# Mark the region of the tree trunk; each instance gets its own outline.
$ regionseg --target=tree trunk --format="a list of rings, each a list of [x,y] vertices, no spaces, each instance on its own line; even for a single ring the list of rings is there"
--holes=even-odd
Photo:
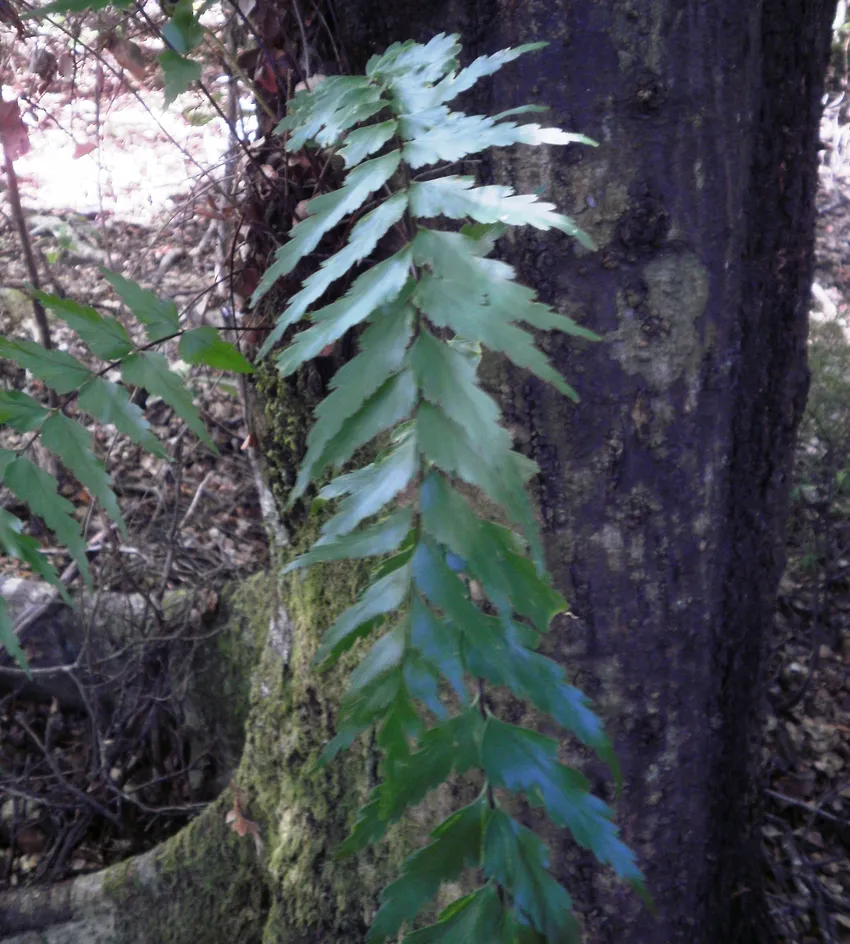
[[[604,3],[588,0],[420,0],[415,5],[348,0],[338,5],[339,31],[355,69],[393,40],[458,29],[469,56],[542,38],[551,45],[500,72],[480,104],[492,112],[535,100],[552,106],[551,123],[596,137],[600,148],[497,155],[489,172],[525,192],[540,188],[595,238],[601,251],[590,256],[556,234],[522,233],[504,251],[545,301],[605,336],[602,344],[578,347],[546,337],[546,349],[583,398],[578,409],[528,377],[494,362],[487,367],[521,447],[542,466],[535,488],[552,569],[574,612],[554,625],[548,644],[577,684],[594,697],[615,741],[627,784],[616,810],[625,838],[637,851],[658,910],[656,917],[562,836],[550,833],[556,871],[575,897],[586,940],[595,944],[741,944],[772,939],[761,894],[757,778],[764,636],[783,562],[783,529],[794,436],[806,394],[806,305],[811,277],[818,121],[834,0],[715,0],[711,3],[657,0]],[[309,665],[317,640],[357,587],[360,570],[327,565],[285,585],[253,683],[253,705],[239,777],[249,820],[258,822],[266,847],[256,855],[250,837],[221,839],[221,803],[204,815],[220,845],[200,844],[189,868],[170,860],[181,896],[207,903],[166,934],[145,937],[142,922],[160,900],[128,871],[109,893],[119,899],[120,941],[234,941],[216,892],[225,860],[239,889],[265,876],[267,897],[229,898],[229,920],[244,916],[240,943],[355,944],[364,939],[379,889],[394,871],[419,826],[401,827],[383,847],[338,864],[332,856],[372,783],[375,757],[366,743],[317,774],[310,767],[332,732],[341,674],[316,675]],[[323,379],[310,373],[283,382],[269,369],[260,375],[258,432],[280,499],[290,484]],[[317,530],[309,512],[288,521],[293,546],[302,548]],[[213,878],[207,883],[197,865],[206,853]],[[611,791],[599,770],[599,790]]]
[[[484,107],[493,112],[534,100],[551,105],[553,123],[597,138],[599,150],[497,154],[492,175],[524,192],[537,189],[577,218],[601,248],[589,257],[553,234],[523,233],[507,251],[523,278],[551,304],[604,335],[604,344],[579,348],[555,338],[543,342],[583,398],[577,409],[537,381],[495,363],[490,371],[519,442],[544,470],[535,488],[556,582],[571,602],[575,618],[558,623],[550,645],[579,685],[594,696],[614,735],[627,782],[617,813],[627,840],[637,849],[658,907],[656,918],[567,842],[554,837],[557,871],[579,901],[589,942],[755,941],[768,931],[760,885],[758,791],[764,627],[769,625],[784,554],[783,529],[794,437],[806,395],[806,311],[811,278],[818,125],[834,2],[645,0],[621,3],[487,0],[431,0],[401,5],[354,0],[339,5],[340,29],[355,69],[391,41],[458,29],[469,56],[524,42],[547,39],[550,47],[498,73]]]

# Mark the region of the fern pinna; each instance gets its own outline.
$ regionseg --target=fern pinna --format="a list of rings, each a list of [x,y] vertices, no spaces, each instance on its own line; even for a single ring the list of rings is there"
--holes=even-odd
[[[286,149],[337,148],[348,172],[340,189],[313,198],[255,292],[254,304],[350,214],[361,213],[344,247],[324,262],[291,299],[260,353],[267,354],[288,328],[309,317],[310,323],[276,359],[283,376],[291,374],[357,325],[364,325],[357,356],[339,370],[317,412],[291,501],[296,500],[331,467],[339,472],[360,448],[379,436],[388,444],[370,465],[338,475],[319,491],[319,498],[339,503],[311,550],[289,564],[292,570],[324,561],[384,557],[359,599],[327,631],[315,660],[327,667],[366,635],[380,636],[351,675],[338,718],[338,732],[322,757],[323,764],[373,725],[382,751],[382,778],[341,851],[350,854],[380,839],[390,824],[450,776],[478,769],[483,783],[479,798],[438,825],[429,844],[408,858],[401,877],[384,890],[368,941],[395,939],[444,883],[473,868],[484,878],[480,888],[450,905],[433,925],[406,935],[409,944],[570,942],[578,938],[569,895],[548,871],[548,850],[535,833],[516,822],[500,800],[517,793],[642,891],[642,879],[629,849],[619,839],[608,808],[591,794],[584,776],[559,761],[557,741],[497,718],[485,686],[504,688],[549,715],[617,770],[609,741],[582,693],[567,683],[559,665],[534,650],[553,616],[567,608],[545,570],[541,540],[526,485],[538,468],[513,448],[496,403],[480,386],[476,372],[482,346],[500,353],[574,399],[575,395],[521,325],[593,339],[594,335],[535,299],[535,293],[515,281],[512,267],[488,256],[509,224],[561,230],[592,249],[589,237],[551,205],[503,186],[476,186],[473,177],[438,174],[440,166],[499,145],[593,143],[581,135],[503,119],[535,108],[520,108],[494,118],[451,111],[446,104],[504,64],[545,44],[535,43],[485,56],[460,69],[458,37],[441,34],[426,44],[398,43],[369,61],[365,76],[336,76],[296,95],[277,131],[287,135]],[[371,255],[391,229],[404,233],[403,247],[359,273],[343,297],[323,307],[314,307],[331,285]],[[438,229],[440,217],[467,225]]]

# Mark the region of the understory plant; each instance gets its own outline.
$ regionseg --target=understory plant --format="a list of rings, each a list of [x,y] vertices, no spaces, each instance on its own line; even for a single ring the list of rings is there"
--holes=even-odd
[[[597,337],[537,300],[533,291],[515,282],[512,266],[490,257],[498,239],[512,224],[559,230],[592,249],[590,238],[550,204],[500,185],[476,186],[475,178],[446,173],[445,165],[497,146],[594,144],[581,135],[505,119],[537,109],[530,106],[492,117],[452,111],[446,104],[506,63],[545,44],[535,43],[485,56],[460,69],[458,36],[440,34],[426,44],[397,43],[368,63],[365,76],[334,76],[295,97],[278,129],[292,153],[308,146],[336,150],[348,171],[341,188],[311,200],[255,292],[255,304],[279,278],[287,275],[345,218],[356,215],[347,243],[308,277],[286,307],[260,354],[267,354],[290,326],[311,321],[275,359],[282,375],[288,376],[360,325],[359,353],[338,371],[317,411],[290,503],[333,470],[339,473],[319,489],[318,499],[335,505],[312,548],[289,564],[290,571],[324,562],[373,557],[381,559],[358,600],[328,628],[315,659],[326,668],[366,637],[376,638],[348,679],[338,718],[338,732],[319,761],[325,763],[371,728],[382,752],[381,779],[342,848],[347,855],[379,840],[394,821],[455,773],[477,776],[478,798],[443,821],[384,892],[367,940],[394,940],[444,884],[474,869],[480,887],[446,907],[434,925],[406,934],[408,944],[569,942],[578,939],[570,896],[549,871],[549,851],[538,835],[517,821],[513,796],[546,812],[552,821],[642,891],[642,879],[629,849],[620,841],[609,810],[580,773],[558,760],[558,741],[500,719],[492,693],[502,688],[549,716],[617,771],[610,743],[584,695],[566,681],[562,667],[535,651],[552,618],[567,608],[545,568],[541,538],[526,485],[539,469],[513,448],[498,405],[478,381],[482,348],[498,352],[574,399],[576,395],[541,352],[524,326],[591,339]],[[394,251],[363,267],[341,299],[315,307],[329,287],[388,243]],[[359,449],[374,441],[379,454],[368,466],[348,468]]]
[[[399,43],[369,61],[364,76],[333,76],[295,96],[277,130],[290,153],[313,147],[346,169],[341,187],[312,198],[253,295],[255,305],[343,222],[350,227],[345,245],[316,268],[292,297],[258,355],[265,358],[292,327],[310,321],[275,358],[282,376],[290,375],[355,329],[360,352],[337,371],[317,412],[289,503],[318,486],[318,502],[334,503],[317,540],[288,570],[334,561],[377,558],[370,583],[326,632],[316,656],[317,666],[330,667],[357,644],[366,652],[348,679],[335,735],[319,762],[324,764],[370,729],[382,753],[380,780],[339,853],[347,855],[379,841],[391,824],[451,777],[464,776],[480,788],[476,799],[444,820],[383,892],[368,941],[403,939],[410,944],[559,944],[579,939],[570,896],[549,870],[549,850],[536,833],[517,821],[524,804],[543,809],[551,821],[643,893],[642,877],[605,804],[591,793],[586,777],[560,760],[558,741],[498,717],[507,692],[562,727],[610,766],[619,787],[616,759],[598,716],[556,663],[536,650],[553,617],[567,610],[545,567],[541,536],[526,486],[539,469],[513,447],[498,404],[482,387],[477,373],[484,348],[505,356],[574,400],[576,395],[536,345],[529,328],[596,340],[595,335],[536,299],[534,291],[517,283],[512,267],[491,254],[510,225],[559,230],[591,250],[590,238],[549,203],[449,172],[452,164],[496,146],[594,144],[581,135],[512,119],[540,109],[529,105],[492,117],[452,111],[447,104],[505,64],[545,44],[535,43],[485,56],[460,69],[458,37],[440,34],[426,44]],[[56,394],[48,407],[21,392],[0,392],[0,421],[24,436],[20,450],[0,450],[0,481],[54,532],[87,577],[86,545],[72,506],[59,492],[56,479],[24,455],[37,434],[121,528],[124,524],[107,472],[77,414],[111,425],[150,452],[163,452],[126,387],[141,386],[167,402],[198,436],[210,440],[184,383],[154,346],[179,334],[179,354],[186,363],[246,371],[252,366],[212,328],[183,329],[175,306],[114,273],[104,274],[147,331],[147,342],[135,344],[119,321],[85,306],[37,291],[33,295],[72,327],[104,368],[94,371],[69,354],[26,341],[0,340],[0,354],[30,371]],[[64,591],[63,584],[18,517],[0,509],[0,545]],[[431,926],[414,931],[419,913],[441,888],[471,869],[473,891],[450,904]],[[0,599],[0,640],[25,664],[4,605]],[[322,299],[340,279],[351,283],[342,296],[322,306]],[[367,445],[375,459],[359,468],[351,464]]]

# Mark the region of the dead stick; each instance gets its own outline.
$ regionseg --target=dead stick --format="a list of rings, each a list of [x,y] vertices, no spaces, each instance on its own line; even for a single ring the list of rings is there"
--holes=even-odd
[[[36,289],[40,288],[39,276],[20,199],[17,175],[7,150],[4,146],[4,156],[5,168],[8,184],[8,193],[13,219],[17,228],[27,268],[31,283]],[[50,350],[52,345],[46,311],[38,299],[32,298],[32,304],[40,342],[44,348]]]

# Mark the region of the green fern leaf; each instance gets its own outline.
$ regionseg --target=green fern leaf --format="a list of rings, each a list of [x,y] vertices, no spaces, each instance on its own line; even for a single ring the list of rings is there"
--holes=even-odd
[[[412,921],[423,907],[436,893],[444,882],[455,880],[464,869],[477,865],[484,832],[490,813],[486,799],[482,797],[455,813],[433,831],[431,843],[408,858],[404,864],[402,877],[388,886],[381,894],[381,904],[367,937],[369,944],[377,944],[396,934],[404,923]]]
[[[398,669],[405,657],[407,627],[406,620],[402,620],[385,634],[381,636],[352,672],[349,677],[347,689],[344,698],[349,701],[387,672]]]
[[[55,478],[24,457],[14,458],[9,462],[7,453],[0,465],[3,483],[40,518],[52,530],[63,547],[67,548],[87,583],[91,583],[86,551],[86,545],[83,540],[80,525],[73,517],[74,507],[70,502],[58,494],[58,484]]]
[[[487,721],[481,748],[482,766],[489,781],[495,786],[525,795],[534,806],[543,806],[554,823],[560,827],[567,827],[580,845],[591,850],[600,862],[611,864],[618,876],[637,886],[643,887],[643,877],[635,863],[634,854],[619,840],[610,809],[590,792],[586,778],[557,761],[558,746],[556,741],[532,731],[514,726],[490,717]]]
[[[313,198],[307,205],[307,211],[312,214],[292,228],[289,241],[277,251],[274,262],[264,274],[251,299],[251,304],[256,305],[278,279],[288,275],[302,259],[316,248],[324,235],[332,229],[348,215],[359,209],[371,194],[384,186],[396,171],[401,159],[400,151],[396,150],[384,155],[364,162],[349,172],[344,186],[337,191]],[[264,356],[275,342],[267,340],[259,352],[260,357]]]
[[[424,660],[443,676],[453,689],[462,704],[467,704],[468,698],[465,683],[465,671],[461,653],[461,637],[456,627],[450,621],[438,619],[418,596],[414,596],[411,602],[411,634],[410,645],[419,652]]]
[[[41,551],[39,541],[23,533],[23,523],[16,517],[4,509],[0,509],[0,545],[5,553],[16,558],[30,567],[32,571],[59,590],[64,600],[71,606],[71,600],[64,585],[47,558]]]
[[[6,600],[0,595],[0,645],[7,650],[27,676],[31,678],[31,673],[26,656],[16,636]]]
[[[367,157],[379,150],[395,135],[398,125],[396,119],[392,119],[351,131],[345,138],[345,145],[341,149],[339,153],[348,168],[355,166]]]
[[[334,281],[348,274],[356,264],[372,253],[379,241],[403,215],[407,205],[406,195],[402,193],[394,195],[361,219],[353,228],[346,247],[324,262],[318,271],[305,280],[302,290],[293,297],[272,332],[267,345],[272,346],[288,327],[300,321],[312,303],[322,296]]]
[[[133,346],[122,324],[112,317],[100,315],[93,307],[82,305],[76,302],[37,290],[31,290],[31,294],[41,302],[44,307],[50,309],[69,325],[86,344],[95,356],[105,361],[117,360],[132,352]]]
[[[422,332],[410,350],[410,364],[423,395],[429,402],[438,407],[450,418],[465,428],[472,441],[486,442],[490,456],[499,451],[510,452],[512,444],[510,435],[500,424],[501,412],[496,402],[481,389],[477,382],[475,366],[457,349],[436,339],[430,333]]]
[[[409,566],[404,566],[382,577],[369,585],[357,602],[342,614],[325,634],[314,659],[314,664],[326,667],[334,664],[342,653],[346,651],[359,639],[373,628],[376,618],[395,611],[404,603],[410,591],[411,573]]]
[[[542,230],[554,228],[574,237],[588,249],[596,248],[591,239],[569,218],[557,212],[552,204],[540,201],[533,195],[516,195],[511,187],[496,185],[476,187],[474,177],[449,176],[431,180],[411,183],[408,193],[411,213],[416,217],[425,218],[443,216],[453,219],[471,218],[482,223],[502,222],[511,225],[530,225]]]
[[[381,459],[360,470],[336,478],[320,492],[320,498],[329,499],[347,495],[334,516],[322,527],[321,542],[332,540],[350,532],[365,519],[376,514],[408,485],[418,470],[419,464],[415,440],[412,435],[407,435],[397,446]]]
[[[179,315],[174,301],[159,298],[154,292],[144,289],[135,282],[109,270],[101,268],[102,274],[138,320],[145,326],[148,339],[153,342],[176,335],[179,331]]]
[[[64,464],[88,490],[91,495],[100,501],[110,518],[118,525],[122,532],[126,536],[126,528],[117,499],[111,487],[111,481],[102,462],[93,454],[91,434],[76,422],[61,413],[54,413],[44,423],[41,430],[42,444],[60,459]]]
[[[441,278],[432,274],[425,274],[417,285],[414,301],[437,327],[450,327],[459,337],[476,338],[493,351],[504,353],[514,364],[527,369],[574,401],[579,400],[576,392],[551,365],[548,359],[534,344],[533,338],[522,329],[499,318],[501,303],[489,304],[485,283],[471,283]],[[478,260],[485,263],[491,260]]]
[[[348,420],[358,412],[366,401],[403,368],[407,350],[413,331],[413,310],[405,299],[401,298],[374,315],[369,326],[360,338],[360,353],[338,371],[331,382],[332,392],[316,409],[317,420],[307,437],[307,453],[302,463],[290,500],[290,504],[302,495],[308,484],[314,480],[328,464],[329,460],[318,466],[328,446],[340,432]],[[412,405],[415,389],[412,377],[408,377],[402,391],[409,397]]]
[[[345,76],[333,76],[323,80],[315,89],[300,91],[288,105],[288,114],[278,125],[275,130],[278,135],[288,130],[293,131],[286,143],[286,149],[290,152],[298,151],[312,141],[328,146],[334,145],[351,123],[352,112],[357,111],[361,114],[371,106],[384,106],[380,99],[380,89],[363,77]]]
[[[421,404],[416,414],[416,434],[422,456],[446,474],[459,476],[465,482],[481,489],[492,501],[504,508],[514,523],[522,528],[531,549],[533,558],[538,562],[542,561],[542,548],[533,509],[523,486],[523,480],[514,464],[506,461],[497,444],[470,441],[465,430],[439,409],[426,402]]]
[[[356,559],[386,554],[397,549],[409,531],[412,519],[411,509],[399,509],[380,522],[366,527],[328,543],[314,545],[312,550],[296,559],[285,568],[287,572],[317,563],[346,559]]]
[[[312,317],[313,327],[298,334],[294,341],[277,359],[278,369],[284,377],[292,373],[303,363],[314,358],[325,348],[340,338],[351,328],[361,323],[379,307],[393,301],[399,294],[407,282],[413,252],[407,247],[388,259],[376,265],[358,277],[343,298],[314,313]]]
[[[188,364],[205,366],[240,373],[253,373],[253,366],[234,345],[222,339],[218,330],[210,326],[203,326],[183,332],[178,345],[178,354]]]
[[[67,394],[79,388],[92,374],[72,355],[54,349],[48,350],[35,342],[24,339],[12,340],[0,337],[0,356],[11,360],[27,370],[40,380],[60,394]]]
[[[641,889],[632,855],[618,838],[606,806],[590,794],[585,779],[558,762],[556,742],[481,714],[483,699],[469,707],[468,677],[511,691],[573,732],[619,772],[603,727],[581,692],[567,684],[561,667],[534,651],[553,617],[567,608],[544,567],[538,524],[525,487],[538,467],[514,449],[496,402],[481,387],[477,375],[483,348],[502,353],[569,397],[576,395],[534,343],[533,330],[557,331],[592,341],[598,337],[537,300],[534,292],[516,283],[512,267],[490,255],[509,224],[561,230],[592,249],[591,239],[551,205],[503,186],[476,187],[472,178],[448,176],[410,182],[410,170],[501,146],[594,143],[584,136],[506,119],[542,109],[523,105],[492,118],[451,112],[446,104],[481,78],[541,44],[505,50],[459,69],[457,36],[439,35],[427,44],[399,43],[369,61],[365,80],[329,80],[292,101],[282,128],[294,131],[288,146],[342,144],[343,161],[351,169],[342,190],[314,198],[255,294],[255,301],[318,245],[323,236],[393,179],[402,158],[406,168],[393,194],[356,222],[344,247],[307,279],[282,314],[262,353],[305,316],[336,280],[351,276],[406,213],[415,221],[441,217],[465,222],[460,232],[439,232],[417,225],[411,243],[357,277],[343,298],[310,314],[312,326],[298,334],[276,362],[284,377],[328,350],[350,329],[366,322],[359,354],[335,375],[328,398],[320,404],[289,504],[332,465],[338,471],[365,445],[389,432],[390,443],[368,466],[339,475],[319,491],[319,500],[340,502],[310,551],[292,562],[290,570],[327,560],[392,555],[373,569],[373,582],[324,637],[316,659],[329,664],[374,629],[382,631],[352,675],[340,705],[337,732],[319,759],[324,764],[373,725],[382,755],[381,778],[342,851],[345,855],[381,838],[389,824],[449,776],[479,765],[488,783],[467,831],[457,826],[465,811],[438,827],[432,843],[407,861],[403,875],[386,890],[368,941],[383,941],[411,922],[443,883],[469,865],[485,869],[486,886],[448,907],[432,927],[407,935],[406,943],[568,944],[577,938],[569,897],[549,873],[544,844],[501,812],[492,787],[520,793]],[[390,113],[385,121],[354,127],[380,110]],[[469,735],[462,745],[452,732],[459,718]],[[370,157],[400,139],[402,151]],[[478,600],[479,589],[497,615],[488,615]],[[456,719],[447,717],[457,699],[465,709]],[[397,510],[374,522],[394,502]]]
[[[452,112],[448,119],[429,129],[423,131],[405,143],[402,153],[405,160],[413,169],[443,161],[457,161],[467,156],[495,147],[505,147],[520,143],[535,146],[543,144],[564,146],[573,143],[596,145],[594,141],[582,135],[568,133],[556,128],[545,128],[533,123],[518,125],[512,122],[497,123],[495,119],[479,115],[473,117]]]
[[[390,825],[400,819],[407,809],[420,803],[426,795],[448,779],[452,772],[462,774],[478,764],[478,740],[483,729],[483,720],[476,706],[429,729],[422,738],[420,749],[410,754],[405,765],[396,772],[397,776],[390,780],[385,780],[374,789],[368,802],[358,813],[358,819],[349,837],[337,852],[340,859],[380,840]]]
[[[401,694],[402,682],[401,672],[393,672],[381,677],[365,692],[356,700],[342,705],[337,721],[337,734],[326,747],[316,764],[317,769],[326,766],[340,751],[348,748],[363,732],[389,713]]]
[[[153,352],[142,352],[132,355],[122,362],[121,368],[123,380],[127,383],[145,388],[151,393],[162,398],[198,437],[214,452],[218,452],[206,429],[184,381],[176,374],[169,370],[167,360],[163,355]]]
[[[431,473],[426,477],[421,490],[421,521],[423,530],[464,560],[464,568],[481,583],[492,603],[510,616],[513,611],[531,620],[539,633],[545,633],[553,617],[567,609],[566,601],[547,581],[540,577],[535,567],[524,555],[525,545],[518,535],[508,529],[479,518],[466,501],[441,475]]]
[[[566,683],[563,668],[552,660],[532,651],[524,644],[523,627],[503,618],[482,623],[469,623],[465,628],[465,650],[469,671],[495,685],[507,687],[518,697],[530,701],[541,711],[548,714],[585,744],[595,750],[600,759],[612,770],[618,790],[622,784],[618,762],[599,718],[591,709],[589,700],[577,689]]]
[[[506,890],[519,914],[535,927],[550,944],[577,944],[579,937],[578,924],[571,915],[572,901],[565,889],[554,879],[548,870],[549,860],[548,850],[534,833],[518,824],[501,810],[497,809],[490,814],[484,839],[484,873]]]
[[[503,49],[493,54],[479,57],[467,67],[454,74],[449,75],[441,81],[437,89],[439,103],[451,101],[461,93],[468,90],[482,78],[496,72],[504,65],[515,60],[525,54],[545,48],[548,44],[544,42],[533,42],[516,47]]]
[[[48,410],[35,400],[22,392],[12,391],[0,391],[0,424],[6,424],[17,430],[24,432],[34,431],[39,428],[49,414]]]
[[[406,936],[402,944],[468,944],[479,941],[496,942],[504,916],[497,889],[490,883],[477,891],[455,902],[444,910],[436,924]],[[517,944],[513,940],[509,944]]]
[[[367,76],[383,82],[406,81],[412,85],[426,86],[435,82],[456,65],[457,57],[461,50],[458,34],[448,34],[442,33],[435,36],[425,44],[418,44],[411,40],[392,44],[382,55],[373,56],[368,62],[365,70]]]
[[[448,566],[438,548],[429,539],[424,539],[417,545],[412,561],[412,571],[414,583],[419,593],[445,614],[446,619],[456,627],[456,633],[467,634],[475,631],[480,634],[486,634],[489,630],[488,618],[467,598],[463,585],[456,574]]]
[[[154,434],[141,409],[131,401],[125,388],[103,378],[96,377],[86,383],[80,392],[78,402],[79,408],[103,424],[114,425],[117,430],[152,454],[162,458],[166,457],[166,452]]]
[[[318,474],[330,465],[340,468],[350,459],[357,449],[371,441],[374,437],[404,420],[409,416],[415,405],[417,390],[411,371],[403,371],[390,378],[344,426],[339,433],[328,442],[321,454],[313,463],[314,474]]]

